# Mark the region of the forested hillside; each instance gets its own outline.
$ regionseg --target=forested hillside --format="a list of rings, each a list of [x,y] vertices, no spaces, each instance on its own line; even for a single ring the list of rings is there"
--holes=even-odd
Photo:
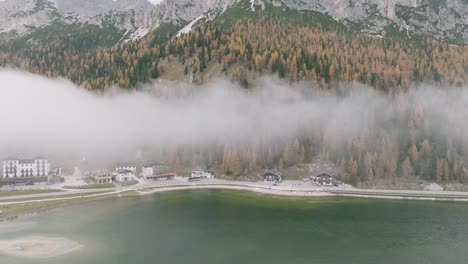
[[[345,26],[322,14],[309,11],[290,10],[283,7],[267,6],[265,10],[251,12],[245,3],[239,3],[214,20],[199,26],[189,34],[173,37],[180,27],[169,24],[165,24],[144,38],[124,45],[111,46],[118,41],[118,35],[105,28],[82,26],[75,29],[68,34],[50,34],[41,41],[30,36],[19,40],[6,41],[0,45],[0,66],[14,66],[51,77],[62,76],[90,89],[105,89],[113,85],[130,88],[159,77],[164,68],[159,62],[167,60],[183,69],[187,79],[197,82],[203,82],[203,71],[209,66],[221,67],[224,72],[238,80],[246,87],[250,84],[252,73],[274,74],[292,81],[315,80],[326,86],[332,80],[357,81],[385,91],[405,89],[417,83],[426,82],[440,84],[461,85],[467,83],[468,47],[451,45],[415,35],[410,35],[391,28],[386,31],[390,32],[386,37],[371,36],[360,33],[351,26]]]
[[[326,127],[321,121],[306,123],[294,134],[280,140],[272,139],[268,133],[252,139],[248,144],[227,144],[223,142],[201,148],[185,146],[165,150],[166,160],[175,167],[191,165],[204,165],[218,169],[220,173],[235,177],[243,175],[257,175],[266,168],[278,168],[286,170],[320,159],[330,161],[338,168],[341,178],[353,183],[371,183],[382,180],[394,182],[402,178],[419,178],[441,182],[466,182],[468,178],[468,149],[464,127],[459,125],[466,122],[467,108],[459,105],[450,107],[451,97],[441,105],[451,115],[461,110],[457,118],[437,120],[431,113],[431,107],[409,91],[411,87],[427,84],[449,87],[459,93],[468,82],[468,46],[457,46],[401,31],[392,27],[387,28],[387,36],[373,36],[360,33],[359,25],[344,25],[323,14],[310,11],[300,11],[266,5],[264,10],[251,11],[248,3],[239,3],[213,20],[197,24],[189,34],[176,35],[181,27],[170,23],[161,25],[157,30],[138,40],[117,46],[122,35],[111,26],[67,25],[71,31],[59,31],[63,26],[52,25],[41,33],[0,43],[0,67],[15,67],[50,77],[64,77],[91,90],[105,90],[115,85],[127,89],[136,89],[143,84],[172,72],[172,79],[185,80],[198,84],[208,81],[207,71],[232,78],[246,88],[252,88],[259,76],[276,76],[294,85],[299,84],[314,90],[324,90],[326,95],[347,96],[357,82],[375,89],[365,91],[370,101],[376,98],[371,96],[377,89],[390,98],[386,108],[374,107],[375,112],[366,117],[367,121],[356,128],[355,135],[336,146]],[[354,117],[349,117],[348,122],[355,122]]]

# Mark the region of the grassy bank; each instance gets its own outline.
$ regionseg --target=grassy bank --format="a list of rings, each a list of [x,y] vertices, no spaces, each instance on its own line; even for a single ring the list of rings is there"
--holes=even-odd
[[[36,194],[49,193],[58,192],[62,192],[62,190],[56,189],[48,189],[40,190],[34,189],[36,190],[23,190],[5,191],[0,191],[0,197],[13,196],[23,195]]]
[[[95,192],[88,192],[84,194],[76,194],[60,195],[51,193],[50,195],[40,197],[30,198],[21,198],[15,199],[1,200],[0,198],[0,204],[3,203],[7,203],[26,202],[30,202],[36,200],[41,200],[60,199],[64,199],[78,197],[82,197],[86,196],[102,194],[106,193],[110,193],[110,191],[100,191],[96,190]]]
[[[119,186],[131,186],[135,185],[139,183],[137,180],[130,180],[132,181],[128,181],[116,183]]]
[[[127,191],[127,192],[115,193],[106,192],[98,193],[74,195],[59,197],[57,200],[43,201],[25,200],[22,202],[6,205],[0,205],[0,219],[6,219],[20,215],[25,214],[39,212],[59,207],[63,207],[71,205],[85,202],[94,201],[118,197],[138,195],[136,191]],[[47,200],[47,198],[43,198],[42,200]]]
[[[65,186],[62,188],[69,189],[99,189],[108,188],[112,188],[116,187],[116,185],[112,183],[107,183],[109,184],[91,184],[79,186]]]

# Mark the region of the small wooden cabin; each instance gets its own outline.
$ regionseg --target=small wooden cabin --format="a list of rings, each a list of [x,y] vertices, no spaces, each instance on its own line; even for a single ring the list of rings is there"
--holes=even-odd
[[[319,175],[314,179],[314,182],[318,184],[318,185],[325,186],[333,186],[334,184],[334,180],[333,176],[330,175],[325,173],[323,173]]]
[[[263,175],[264,182],[278,183],[282,181],[282,177],[280,172],[276,170],[267,170]]]
[[[191,177],[189,178],[197,178],[206,179],[210,179],[214,178],[212,173],[208,170],[204,168],[200,167],[195,167],[197,168],[192,169],[191,173]]]

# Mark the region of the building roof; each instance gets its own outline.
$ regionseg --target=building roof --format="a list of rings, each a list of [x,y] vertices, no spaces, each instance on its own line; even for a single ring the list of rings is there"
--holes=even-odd
[[[116,167],[136,167],[136,164],[134,163],[117,163]]]
[[[125,169],[121,170],[118,170],[117,173],[120,174],[124,174],[133,173],[133,171]]]
[[[198,167],[193,168],[192,171],[206,171],[206,169],[198,166]]]
[[[310,176],[310,178],[315,178],[319,176],[326,175],[330,175],[328,176],[335,177],[336,175],[336,173],[330,170],[320,170],[318,171],[317,171]]]
[[[161,162],[151,162],[153,163],[148,163],[142,166],[145,168],[152,167],[165,166],[165,164]]]
[[[33,159],[20,159],[16,157],[8,157],[3,160],[4,161],[17,161],[22,164],[29,163],[33,163],[36,161],[34,160],[39,160],[39,159],[43,160],[47,160],[47,158],[41,157],[37,157]]]
[[[103,173],[105,174],[99,174],[92,177],[95,178],[110,178],[113,176],[109,173],[110,174],[106,173]]]
[[[322,173],[322,174],[317,175],[317,177],[324,177],[333,178],[333,176],[326,173]]]
[[[150,175],[146,176],[146,178],[150,178],[165,177],[170,176],[174,177],[175,175],[175,173],[169,172],[167,173],[163,173]]]
[[[263,175],[264,175],[264,176],[269,174],[274,175],[280,177],[281,177],[281,173],[278,170],[274,169],[269,169],[271,170],[266,170]]]
[[[33,163],[36,161],[33,159],[20,159],[19,162],[21,164],[26,164]]]

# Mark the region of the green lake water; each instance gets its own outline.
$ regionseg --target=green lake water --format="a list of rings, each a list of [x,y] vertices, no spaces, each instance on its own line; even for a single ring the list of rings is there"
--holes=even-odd
[[[274,197],[250,192],[212,191],[188,191],[159,194],[143,197],[132,197],[100,201],[51,210],[43,213],[22,217],[16,221],[19,227],[28,222],[25,228],[0,234],[1,239],[25,236],[62,236],[85,245],[82,249],[66,255],[42,260],[36,260],[0,255],[0,264],[38,263],[59,264],[138,264],[143,263],[166,264],[236,264],[252,263],[259,264],[307,264],[322,263],[326,264],[351,263],[367,264],[424,263],[444,264],[453,263],[468,263],[468,204],[460,203],[338,198],[294,198]]]

